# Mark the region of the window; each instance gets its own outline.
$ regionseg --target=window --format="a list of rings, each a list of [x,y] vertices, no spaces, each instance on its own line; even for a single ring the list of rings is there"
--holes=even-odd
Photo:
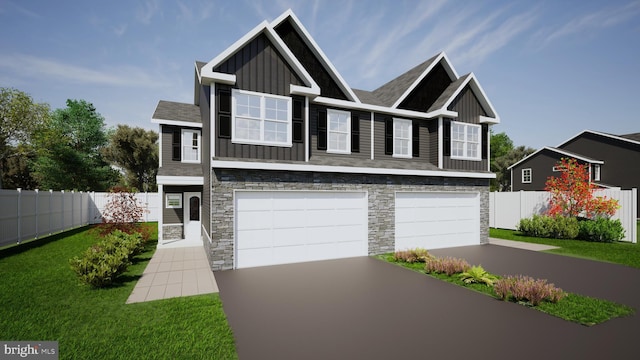
[[[480,145],[481,147],[480,138],[481,126],[479,125],[469,124],[457,122],[451,122],[451,157],[453,158],[475,160],[480,160],[481,158]]]
[[[292,110],[291,98],[280,96],[237,90],[233,90],[232,97],[234,111],[233,114],[232,142],[262,145],[292,146],[291,114]]]
[[[596,181],[600,181],[601,175],[601,168],[599,164],[594,164],[593,167],[593,180]]]
[[[182,129],[182,139],[181,143],[182,151],[181,160],[182,162],[199,163],[200,161],[200,130],[192,130]]]
[[[531,183],[532,181],[532,169],[530,168],[526,168],[528,169],[522,169],[522,183]]]
[[[350,112],[328,109],[327,112],[327,127],[328,145],[327,152],[346,153],[350,153],[351,145],[351,138],[350,134],[351,124]]]
[[[165,204],[166,208],[182,208],[182,194],[166,194],[166,199]]]
[[[403,119],[397,119],[393,118],[393,157],[399,157],[412,158],[412,121]]]

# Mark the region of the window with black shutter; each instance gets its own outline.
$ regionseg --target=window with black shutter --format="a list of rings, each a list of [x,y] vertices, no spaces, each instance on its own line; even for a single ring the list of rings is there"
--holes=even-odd
[[[488,125],[483,123],[481,128],[482,134],[482,139],[481,143],[482,151],[482,159],[487,159],[488,157],[488,151],[489,147],[488,138],[488,132],[489,134]]]
[[[419,122],[414,120],[412,124],[412,157],[419,157],[419,135],[420,127]]]
[[[172,160],[175,161],[181,161],[181,132],[179,128],[175,128],[173,129],[172,138]]]
[[[232,129],[231,118],[231,91],[224,89],[220,89],[218,92],[218,136],[221,138],[231,138]]]
[[[357,114],[352,114],[351,117],[351,152],[359,153],[360,151],[360,124],[359,115]]]
[[[385,154],[388,155],[393,155],[393,119],[391,118],[386,118],[385,121]]]
[[[304,124],[303,119],[303,103],[302,99],[294,98],[293,101],[292,127],[293,132],[292,137],[292,141],[295,143],[304,143],[304,133],[303,128]]]
[[[444,156],[451,156],[451,120],[449,119],[444,119],[443,122],[443,152]]]
[[[327,114],[326,110],[318,110],[317,133],[317,146],[318,150],[327,150]]]

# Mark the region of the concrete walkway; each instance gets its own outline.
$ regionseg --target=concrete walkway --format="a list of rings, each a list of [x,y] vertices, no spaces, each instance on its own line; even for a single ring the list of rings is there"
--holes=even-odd
[[[494,238],[489,238],[489,242],[490,244],[520,249],[536,251],[542,251],[556,249],[559,247],[540,244],[529,243],[516,241],[507,240]]]
[[[126,303],[135,303],[176,297],[197,295],[211,293],[217,293],[219,290],[202,245],[193,247],[169,248],[158,248],[151,259]]]

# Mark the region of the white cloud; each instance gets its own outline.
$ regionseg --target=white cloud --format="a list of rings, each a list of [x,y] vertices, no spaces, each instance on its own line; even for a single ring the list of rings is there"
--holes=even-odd
[[[153,17],[160,12],[160,6],[158,0],[146,0],[138,9],[136,13],[136,19],[142,23],[147,25],[150,24]]]
[[[16,54],[10,55],[0,54],[0,69],[8,70],[14,77],[27,78],[38,80],[44,79],[83,84],[94,84],[121,87],[158,88],[169,86],[170,82],[163,78],[159,78],[158,75],[149,73],[144,69],[132,66],[123,66],[98,69],[88,68],[64,63],[49,59],[22,54]]]
[[[127,28],[127,25],[125,24],[121,24],[112,28],[115,35],[119,37],[123,36],[126,32]]]

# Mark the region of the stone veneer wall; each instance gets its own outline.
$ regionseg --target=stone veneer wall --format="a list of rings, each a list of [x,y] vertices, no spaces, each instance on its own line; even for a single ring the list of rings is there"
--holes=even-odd
[[[176,224],[174,225],[163,225],[162,229],[163,239],[164,240],[178,240],[183,239],[183,225],[181,224]]]
[[[368,191],[368,218],[369,254],[372,255],[395,251],[395,191],[463,191],[480,193],[480,243],[488,243],[489,219],[489,179],[483,179],[405,176],[300,172],[255,170],[215,169],[212,172],[212,190],[211,243],[205,240],[205,248],[213,271],[233,269],[234,245],[234,205],[233,190],[325,190]]]

